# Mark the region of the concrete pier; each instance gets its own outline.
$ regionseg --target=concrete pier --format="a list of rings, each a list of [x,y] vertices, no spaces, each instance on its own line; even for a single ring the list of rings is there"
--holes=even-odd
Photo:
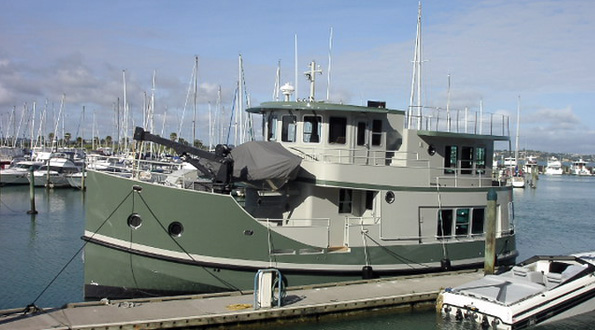
[[[433,308],[439,291],[447,287],[452,287],[483,277],[482,271],[474,270],[369,280],[289,288],[282,306],[265,309],[255,309],[253,292],[211,294],[110,301],[90,302],[70,304],[58,309],[49,309],[31,314],[15,313],[5,316],[0,316],[0,329],[172,329],[194,327],[199,328],[226,327],[298,320],[302,321],[327,315],[360,312],[383,308],[424,309]],[[4,315],[8,311],[0,311],[0,315]]]

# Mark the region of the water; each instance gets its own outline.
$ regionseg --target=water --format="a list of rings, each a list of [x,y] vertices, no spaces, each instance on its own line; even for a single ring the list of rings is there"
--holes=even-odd
[[[82,257],[78,252],[84,243],[80,238],[84,229],[84,195],[80,191],[68,189],[55,190],[48,193],[42,189],[36,189],[36,204],[39,214],[35,216],[26,214],[30,207],[28,187],[1,187],[0,192],[0,309],[22,307],[34,302],[39,306],[60,306],[69,302],[82,301],[83,276]],[[595,230],[592,214],[595,209],[595,177],[553,176],[541,176],[536,189],[514,189],[517,241],[520,254],[518,262],[537,254],[564,254],[595,250]],[[287,324],[272,326],[268,329],[301,330],[311,329],[340,330],[360,329],[373,330],[387,329],[444,330],[479,329],[475,325],[445,322],[432,311],[425,312],[365,314],[356,316],[332,318],[315,323]],[[592,329],[595,322],[595,311],[569,320],[565,320],[556,324],[541,326],[537,329]],[[37,297],[72,258],[71,263],[39,299]]]

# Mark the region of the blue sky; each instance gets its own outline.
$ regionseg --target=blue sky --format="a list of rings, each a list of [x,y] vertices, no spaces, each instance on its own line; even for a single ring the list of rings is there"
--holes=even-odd
[[[131,110],[139,120],[145,93],[151,94],[152,75],[156,73],[155,126],[160,127],[166,113],[166,132],[178,131],[194,64],[194,57],[199,56],[199,138],[206,140],[207,103],[215,104],[219,85],[222,90],[222,105],[229,114],[238,75],[238,55],[242,54],[247,89],[253,105],[272,99],[277,63],[281,60],[282,82],[294,82],[294,35],[298,35],[299,73],[304,72],[312,59],[324,69],[316,95],[326,95],[329,31],[333,28],[331,100],[361,105],[368,99],[385,100],[389,108],[406,109],[409,101],[418,1],[249,1],[55,1],[0,1],[0,121],[4,135],[11,129],[6,125],[14,106],[18,115],[35,101],[38,111],[47,106],[49,117],[56,116],[62,95],[65,95],[66,130],[74,135],[81,131],[90,132],[93,119],[101,136],[114,135],[114,102],[123,99],[123,70],[126,70],[127,96]],[[451,77],[451,107],[477,109],[482,99],[485,112],[511,114],[511,131],[515,131],[517,100],[521,96],[521,147],[545,151],[595,154],[595,40],[595,1],[443,1],[422,1],[423,11],[424,106],[445,107],[449,73]],[[185,121],[182,134],[190,137],[190,106],[186,105]],[[306,81],[300,76],[299,97],[305,97]],[[81,121],[82,106],[86,109],[86,122]]]

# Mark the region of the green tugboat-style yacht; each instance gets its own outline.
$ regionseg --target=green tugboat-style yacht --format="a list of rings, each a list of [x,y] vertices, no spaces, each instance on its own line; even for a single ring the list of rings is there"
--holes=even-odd
[[[246,110],[263,118],[263,141],[250,141],[233,148],[220,146],[212,153],[164,139],[138,128],[134,137],[138,144],[153,142],[173,149],[197,169],[173,180],[173,173],[159,181],[136,160],[131,179],[112,173],[89,171],[87,177],[85,248],[85,297],[90,298],[108,298],[212,292],[253,289],[256,271],[265,268],[278,268],[290,286],[477,267],[484,262],[487,193],[490,188],[497,192],[496,252],[498,265],[513,265],[517,254],[513,221],[512,187],[493,184],[491,167],[495,141],[509,141],[508,117],[467,112],[456,117],[453,110],[424,113],[421,108],[405,111],[388,109],[383,102],[369,102],[367,107],[320,102],[314,99],[314,74],[310,74],[312,91],[307,101],[290,101],[291,88],[284,89],[285,100],[265,103]]]

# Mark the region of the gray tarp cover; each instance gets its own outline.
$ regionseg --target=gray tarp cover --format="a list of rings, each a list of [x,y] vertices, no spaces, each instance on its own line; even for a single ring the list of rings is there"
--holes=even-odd
[[[251,182],[267,180],[284,181],[295,179],[302,159],[286,149],[280,144],[276,142],[266,141],[250,141],[232,149],[231,154],[234,161],[233,172],[234,179],[244,181]]]

